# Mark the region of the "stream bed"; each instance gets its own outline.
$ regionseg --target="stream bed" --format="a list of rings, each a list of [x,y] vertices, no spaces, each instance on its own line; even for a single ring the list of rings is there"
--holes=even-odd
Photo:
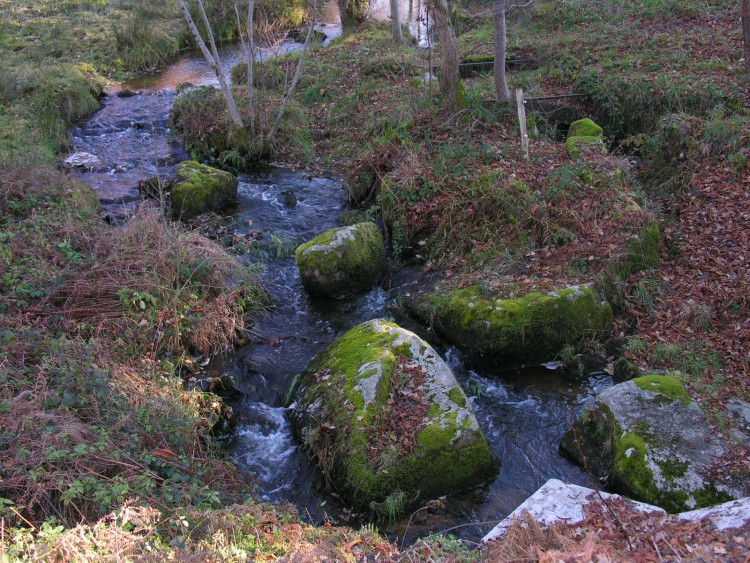
[[[238,467],[256,478],[260,496],[268,501],[295,504],[304,518],[358,524],[357,516],[321,491],[318,474],[294,439],[284,406],[294,377],[305,369],[310,360],[336,337],[363,321],[397,314],[396,296],[416,289],[423,283],[418,269],[403,267],[393,272],[380,286],[361,296],[339,300],[316,300],[304,292],[292,254],[295,246],[337,224],[347,205],[340,179],[315,177],[279,166],[267,166],[239,177],[239,205],[228,222],[228,230],[239,238],[249,234],[259,240],[243,258],[259,265],[260,274],[274,301],[274,309],[253,327],[254,339],[225,358],[215,359],[207,368],[212,374],[231,375],[243,396],[233,406],[240,420],[230,454]],[[576,415],[599,392],[613,383],[605,373],[577,374],[541,367],[510,373],[470,370],[455,349],[447,347],[399,316],[398,322],[428,339],[445,358],[466,390],[489,442],[503,464],[496,481],[483,487],[437,501],[383,530],[393,539],[406,543],[442,530],[469,541],[477,541],[549,478],[590,486],[588,475],[558,453],[559,440]],[[94,188],[110,216],[131,213],[139,203],[138,181],[157,174],[169,175],[180,161],[187,158],[180,141],[169,129],[167,123],[177,84],[188,81],[196,85],[214,82],[203,61],[191,54],[163,72],[124,87],[139,90],[136,95],[121,97],[110,91],[96,115],[72,130],[75,150],[92,154],[100,164],[75,174]],[[227,62],[236,48],[228,47]]]

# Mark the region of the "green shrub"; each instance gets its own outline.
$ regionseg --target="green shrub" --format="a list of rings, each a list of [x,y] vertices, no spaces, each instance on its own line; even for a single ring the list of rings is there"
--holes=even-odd
[[[671,115],[660,120],[658,132],[646,141],[641,152],[647,161],[643,171],[642,177],[649,191],[659,194],[679,193],[689,188],[693,172],[696,166],[700,147],[694,133],[696,126],[695,121],[684,115]]]

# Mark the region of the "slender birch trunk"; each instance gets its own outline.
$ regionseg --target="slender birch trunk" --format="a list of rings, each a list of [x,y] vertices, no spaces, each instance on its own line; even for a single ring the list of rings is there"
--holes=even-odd
[[[506,17],[507,5],[506,0],[495,0],[493,3],[493,15],[495,40],[494,67],[494,75],[495,91],[498,102],[504,103],[510,101],[510,93],[507,82],[506,67],[507,36]]]
[[[249,117],[249,127],[251,138],[255,133],[254,91],[254,60],[255,56],[254,49],[254,39],[253,20],[255,0],[250,0],[248,4],[247,27],[247,40],[243,38],[241,32],[242,27],[238,5],[234,6],[237,19],[238,27],[240,31],[240,40],[247,70],[247,102]]]
[[[210,43],[212,52],[210,52],[199,31],[186,5],[184,0],[177,0],[190,29],[209,66],[214,70],[225,98],[229,112],[233,122],[239,127],[244,127],[242,119],[236,104],[222,66],[220,58],[215,43],[212,31],[201,0],[198,0],[198,5],[201,16],[207,31],[207,35]]]
[[[309,48],[315,25],[317,22],[317,0],[313,0],[311,8],[313,16],[307,34],[305,41],[296,69],[289,87],[285,93],[275,121],[268,137],[268,142],[271,143],[279,127],[286,110],[289,98],[294,92],[301,76],[305,56]]]

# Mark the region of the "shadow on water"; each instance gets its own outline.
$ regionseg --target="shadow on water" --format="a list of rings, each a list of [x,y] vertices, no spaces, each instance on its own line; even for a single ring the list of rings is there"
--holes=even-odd
[[[276,305],[272,312],[253,327],[253,341],[226,358],[212,362],[209,371],[233,376],[243,397],[234,405],[240,421],[231,454],[238,467],[256,476],[262,497],[273,502],[292,502],[313,521],[352,522],[352,514],[334,498],[321,493],[319,476],[297,444],[286,416],[286,398],[295,376],[303,371],[313,357],[340,334],[366,320],[391,316],[397,294],[414,290],[420,273],[405,267],[367,294],[340,300],[315,300],[303,290],[291,251],[297,245],[334,226],[347,206],[341,183],[337,178],[318,178],[278,167],[268,167],[240,176],[239,204],[230,226],[236,235],[257,234],[267,250],[261,254],[248,253],[246,260],[262,263],[260,274]],[[551,477],[588,486],[588,476],[558,453],[558,442],[573,417],[600,390],[612,384],[610,377],[599,373],[580,378],[560,370],[534,368],[518,373],[492,374],[492,369],[472,370],[466,367],[459,353],[434,342],[467,391],[491,446],[503,463],[497,479],[489,485],[433,502],[386,529],[391,537],[409,543],[422,536],[445,530],[474,542]],[[88,172],[78,172],[80,179],[95,188],[109,209],[133,208],[140,199],[136,183],[157,173],[169,175],[186,156],[178,138],[170,133],[167,122],[177,83],[189,81],[197,85],[215,82],[204,61],[192,54],[163,72],[127,87],[141,90],[136,96],[120,97],[110,92],[98,113],[72,131],[76,151],[87,151],[100,161]],[[229,46],[226,61],[237,55],[236,46]]]

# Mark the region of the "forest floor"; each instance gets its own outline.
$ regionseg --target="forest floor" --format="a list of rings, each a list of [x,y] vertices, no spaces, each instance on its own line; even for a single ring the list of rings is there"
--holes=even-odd
[[[0,441],[0,511],[3,534],[0,557],[67,560],[132,559],[387,560],[628,560],[731,559],[747,552],[748,530],[730,536],[666,519],[646,523],[594,509],[584,525],[545,530],[517,527],[502,544],[472,552],[456,540],[435,535],[403,551],[379,537],[375,530],[306,525],[292,510],[255,503],[251,484],[224,460],[214,434],[225,413],[213,395],[184,390],[180,376],[189,368],[185,347],[208,354],[231,345],[247,314],[265,307],[262,290],[225,250],[188,231],[145,214],[123,230],[100,223],[94,194],[54,168],[56,155],[66,150],[68,125],[94,110],[103,77],[164,64],[181,46],[171,41],[179,22],[171,16],[151,20],[149,34],[134,34],[135,2],[2,2],[0,116]],[[522,159],[514,111],[492,104],[492,76],[465,79],[466,108],[456,115],[446,114],[435,84],[422,80],[437,57],[409,47],[393,48],[384,27],[367,25],[357,33],[311,53],[296,101],[310,133],[288,158],[311,169],[342,174],[361,217],[383,217],[396,259],[416,262],[451,287],[478,282],[513,295],[592,279],[655,219],[662,225],[661,265],[628,278],[618,328],[626,359],[643,368],[677,370],[722,435],[732,430],[725,410],[728,399],[750,400],[750,142],[748,108],[750,80],[742,74],[740,31],[734,3],[660,0],[641,2],[540,2],[513,15],[509,35],[510,52],[534,55],[539,66],[510,74],[511,85],[533,96],[580,92],[588,97],[571,110],[542,105],[532,112],[531,160]],[[591,152],[572,159],[561,143],[570,114],[593,118],[604,127],[609,156]],[[492,53],[491,21],[462,11],[457,19],[462,56]],[[739,446],[717,471],[750,476],[750,456]],[[272,64],[268,72],[295,64],[293,56]]]

